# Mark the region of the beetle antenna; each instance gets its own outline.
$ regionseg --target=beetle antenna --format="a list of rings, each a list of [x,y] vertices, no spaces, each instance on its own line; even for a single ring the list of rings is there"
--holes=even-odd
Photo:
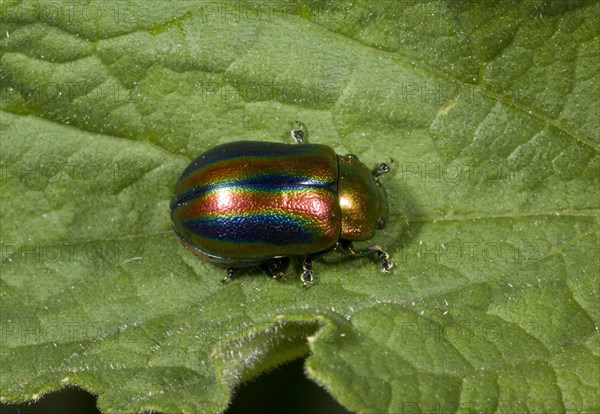
[[[377,178],[389,172],[390,170],[390,168],[388,164],[384,163],[380,163],[379,165],[373,172],[374,177]]]

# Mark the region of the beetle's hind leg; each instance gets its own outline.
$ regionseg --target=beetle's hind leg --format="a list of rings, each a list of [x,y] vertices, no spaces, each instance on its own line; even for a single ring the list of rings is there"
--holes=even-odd
[[[389,254],[383,250],[380,246],[372,246],[359,250],[355,250],[352,242],[347,240],[341,240],[339,243],[340,251],[345,254],[351,256],[357,257],[375,254],[380,262],[380,267],[382,272],[387,273],[392,269],[393,263],[390,259]]]
[[[281,257],[267,260],[259,265],[260,269],[266,274],[274,279],[278,280],[282,279],[283,276],[289,267],[290,259],[289,257]]]
[[[300,121],[295,121],[294,123],[294,127],[291,131],[291,135],[294,140],[299,144],[302,144],[306,142],[308,138],[308,132],[305,125]]]
[[[314,283],[312,267],[312,258],[310,257],[305,257],[303,261],[303,272],[300,277],[304,287],[307,287],[313,283]]]

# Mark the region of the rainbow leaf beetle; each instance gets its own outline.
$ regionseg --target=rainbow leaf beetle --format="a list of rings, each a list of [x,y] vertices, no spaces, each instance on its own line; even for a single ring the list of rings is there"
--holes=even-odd
[[[201,154],[184,170],[175,187],[170,208],[172,226],[183,245],[200,257],[226,269],[225,281],[233,278],[236,269],[258,265],[267,275],[280,280],[288,268],[291,257],[301,257],[303,265],[301,279],[305,287],[313,282],[312,259],[335,250],[350,256],[377,255],[382,272],[387,273],[393,265],[388,254],[378,245],[356,251],[352,242],[370,240],[377,230],[386,228],[389,212],[387,194],[379,177],[389,171],[389,166],[383,162],[372,172],[352,154],[337,155],[330,146],[305,143],[307,133],[304,125],[297,120],[291,134],[296,144],[249,141],[238,141],[217,146]]]

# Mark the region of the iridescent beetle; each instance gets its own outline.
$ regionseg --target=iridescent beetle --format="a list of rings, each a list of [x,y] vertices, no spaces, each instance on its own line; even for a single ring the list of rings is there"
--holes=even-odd
[[[186,168],[176,184],[171,204],[171,219],[174,230],[184,245],[194,253],[206,260],[227,269],[225,281],[233,277],[236,268],[258,266],[271,277],[279,280],[288,268],[291,256],[302,257],[303,271],[301,279],[305,286],[313,282],[312,259],[335,250],[351,256],[377,255],[383,272],[387,273],[393,266],[388,254],[378,245],[359,250],[354,250],[353,241],[363,241],[372,238],[377,230],[385,228],[388,218],[388,206],[387,195],[379,177],[389,171],[388,165],[382,163],[372,172],[352,154],[339,156],[329,146],[304,143],[306,132],[303,124],[298,121],[291,133],[297,144],[245,141],[232,142],[215,147],[201,154]]]

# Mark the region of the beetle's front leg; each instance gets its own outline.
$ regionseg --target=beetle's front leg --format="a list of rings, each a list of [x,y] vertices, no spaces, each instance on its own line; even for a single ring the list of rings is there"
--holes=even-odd
[[[347,255],[357,257],[364,256],[372,254],[376,254],[380,262],[381,270],[382,272],[387,273],[392,269],[393,263],[390,259],[389,254],[383,250],[380,246],[371,246],[357,251],[354,248],[352,241],[345,240],[341,240],[338,244],[341,252]]]
[[[314,283],[312,267],[312,258],[309,257],[305,257],[303,261],[303,272],[300,277],[304,287],[307,287],[313,283]]]

